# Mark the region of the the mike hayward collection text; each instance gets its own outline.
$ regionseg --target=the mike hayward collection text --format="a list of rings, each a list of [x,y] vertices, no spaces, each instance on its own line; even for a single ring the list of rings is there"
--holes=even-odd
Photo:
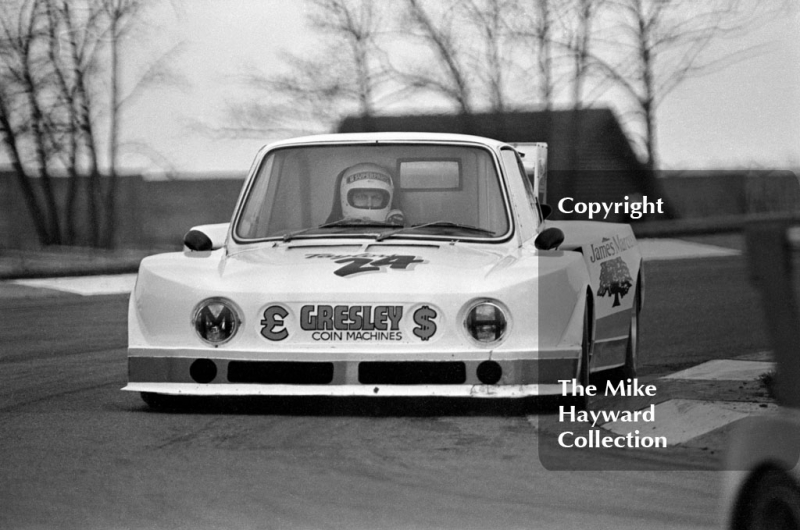
[[[599,423],[603,424],[615,422],[632,423],[653,423],[655,419],[655,405],[651,405],[643,410],[580,410],[575,406],[559,406],[559,423],[592,423],[588,434],[577,434],[573,431],[565,431],[559,434],[558,442],[561,447],[568,448],[665,448],[669,444],[665,436],[642,436],[638,429],[623,435],[611,435],[597,428]],[[636,378],[616,382],[606,381],[605,396],[634,397],[653,397],[657,394],[655,385],[640,384]],[[580,385],[575,378],[570,380],[558,380],[562,387],[562,397],[572,397],[597,396],[598,388],[594,385]]]

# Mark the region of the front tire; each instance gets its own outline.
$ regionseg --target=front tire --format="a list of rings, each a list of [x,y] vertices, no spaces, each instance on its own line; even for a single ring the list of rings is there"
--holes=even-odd
[[[181,408],[181,397],[150,392],[141,392],[140,395],[142,399],[151,410],[162,411],[177,410]]]
[[[564,399],[567,406],[575,406],[577,410],[588,410],[589,406],[589,399],[585,391],[590,382],[590,367],[592,348],[592,318],[588,293],[584,313],[581,353],[578,370],[576,376],[576,381],[584,390],[583,395],[577,396],[569,396]]]

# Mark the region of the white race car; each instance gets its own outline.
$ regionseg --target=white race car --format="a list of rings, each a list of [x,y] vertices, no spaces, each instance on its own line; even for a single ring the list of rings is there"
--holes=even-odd
[[[451,134],[377,133],[312,136],[273,143],[260,151],[246,181],[230,223],[195,227],[186,234],[184,251],[148,257],[142,261],[129,309],[129,381],[124,390],[139,392],[150,405],[167,395],[418,396],[508,398],[561,394],[563,381],[588,382],[590,372],[615,368],[624,378],[635,375],[638,346],[638,317],[643,299],[642,257],[630,226],[623,224],[546,220],[549,207],[540,204],[538,189],[544,185],[544,174],[526,175],[519,152],[511,145],[484,138]]]

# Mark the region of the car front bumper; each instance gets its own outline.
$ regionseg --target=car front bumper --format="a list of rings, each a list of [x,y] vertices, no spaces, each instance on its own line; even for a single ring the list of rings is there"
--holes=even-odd
[[[131,349],[128,361],[128,385],[122,390],[174,395],[221,396],[271,395],[282,396],[422,396],[493,398],[519,398],[531,396],[561,394],[562,385],[558,381],[575,378],[581,351],[559,350],[508,354],[488,353],[478,356],[438,355],[432,358],[390,356],[378,358],[374,356],[293,360],[277,359],[240,359],[206,355],[215,352],[186,350],[178,352]]]

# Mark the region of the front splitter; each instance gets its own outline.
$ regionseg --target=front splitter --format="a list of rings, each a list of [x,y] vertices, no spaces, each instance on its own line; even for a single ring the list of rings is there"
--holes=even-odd
[[[562,386],[557,384],[503,385],[314,385],[268,385],[246,384],[204,384],[182,383],[130,383],[121,390],[172,395],[199,396],[283,396],[380,397],[445,397],[503,399],[550,395],[560,395]]]

